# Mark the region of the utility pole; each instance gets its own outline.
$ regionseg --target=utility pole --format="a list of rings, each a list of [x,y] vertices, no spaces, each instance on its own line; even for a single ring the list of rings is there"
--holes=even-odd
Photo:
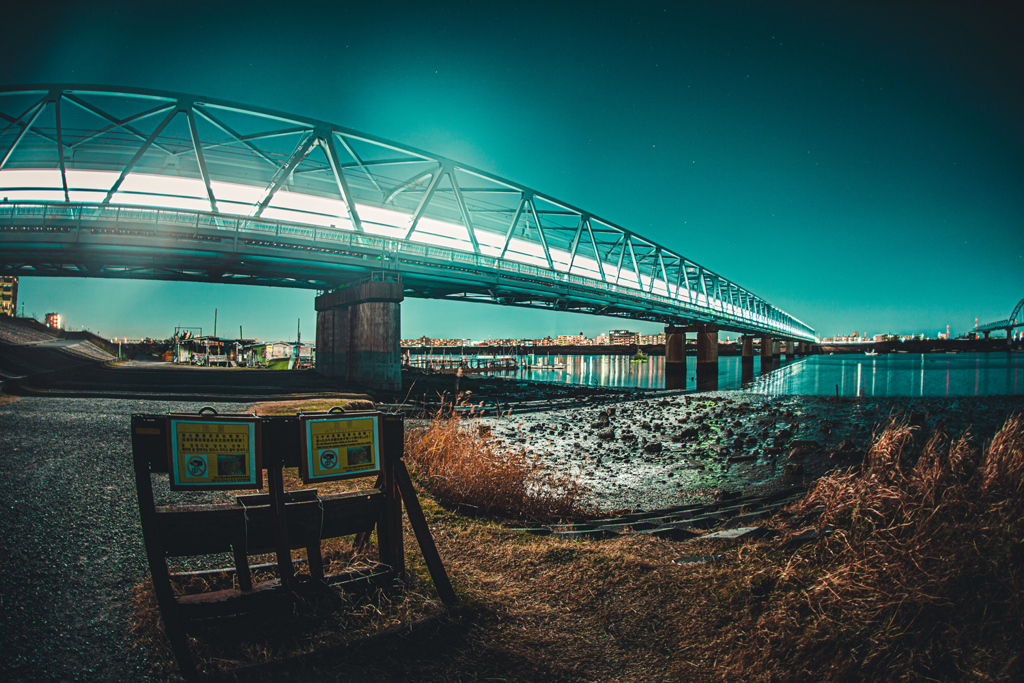
[[[216,339],[217,335],[217,308],[215,308],[215,315],[214,330],[213,335]]]

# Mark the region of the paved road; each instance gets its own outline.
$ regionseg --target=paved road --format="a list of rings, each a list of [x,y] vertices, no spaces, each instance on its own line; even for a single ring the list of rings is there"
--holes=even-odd
[[[129,440],[129,418],[132,413],[195,412],[202,404],[195,403],[100,399],[28,398],[0,406],[0,681],[146,681],[146,652],[130,648],[128,637],[129,589],[147,574],[139,523]],[[243,404],[218,404],[219,412],[242,411]]]

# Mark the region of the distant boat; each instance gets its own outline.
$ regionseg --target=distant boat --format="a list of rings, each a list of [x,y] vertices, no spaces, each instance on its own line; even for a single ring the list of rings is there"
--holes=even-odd
[[[647,362],[649,357],[641,351],[638,350],[636,354],[632,357],[631,362]]]
[[[873,350],[869,351],[865,351],[865,355],[870,356],[878,356],[879,354],[877,351]]]
[[[533,370],[565,370],[567,366],[565,363],[552,363],[550,364],[546,364],[526,365],[522,367]]]

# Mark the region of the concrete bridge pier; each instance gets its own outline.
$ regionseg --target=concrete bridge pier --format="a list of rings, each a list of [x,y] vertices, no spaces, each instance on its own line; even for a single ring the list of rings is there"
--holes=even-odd
[[[764,334],[761,338],[761,346],[760,350],[761,360],[761,375],[773,370],[775,366],[774,357],[774,348],[775,342],[773,338]]]
[[[746,335],[741,337],[741,382],[745,384],[753,380],[753,368],[754,364],[753,349],[753,337]]]
[[[697,349],[696,382],[698,391],[714,391],[718,389],[718,329],[717,325],[710,324],[697,326]]]
[[[318,296],[314,302],[317,313],[317,347],[316,370],[325,376],[344,381],[353,381],[371,388],[394,391],[401,390],[400,323],[400,304],[404,297],[402,283],[397,279],[393,280],[375,279],[355,284]]]
[[[666,338],[665,359],[665,370],[666,376],[665,383],[666,389],[685,389],[686,375],[686,337],[684,328],[672,326],[666,326],[665,331]]]

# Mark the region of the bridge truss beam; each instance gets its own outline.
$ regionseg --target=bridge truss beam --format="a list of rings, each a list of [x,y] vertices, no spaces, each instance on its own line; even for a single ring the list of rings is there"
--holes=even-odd
[[[214,99],[164,91],[75,84],[48,84],[0,88],[0,195],[9,201],[0,208],[1,269],[6,272],[182,279],[327,289],[374,267],[401,270],[410,295],[458,297],[683,324],[690,320],[712,322],[726,328],[813,341],[815,330],[746,289],[668,248],[593,214],[525,186],[432,153],[308,117]]]

